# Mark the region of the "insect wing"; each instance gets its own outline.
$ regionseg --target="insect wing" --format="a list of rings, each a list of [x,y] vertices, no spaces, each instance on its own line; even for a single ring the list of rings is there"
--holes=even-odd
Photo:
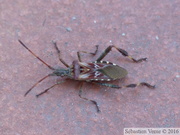
[[[119,65],[109,65],[101,69],[98,69],[98,71],[105,75],[113,80],[124,78],[127,74],[127,70],[123,68],[118,66]]]
[[[118,69],[116,68],[120,66],[115,67],[117,66],[115,66],[111,64],[103,63],[81,63],[83,62],[79,63],[80,65],[80,76],[79,74],[78,80],[95,81],[107,81],[114,80],[115,75],[118,70]],[[109,73],[113,72],[112,73],[112,74]],[[116,76],[115,80],[117,78]]]

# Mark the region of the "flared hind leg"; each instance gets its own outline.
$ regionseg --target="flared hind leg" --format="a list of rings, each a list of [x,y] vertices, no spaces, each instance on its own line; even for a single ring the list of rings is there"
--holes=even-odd
[[[148,58],[141,58],[137,60],[128,54],[128,52],[123,49],[117,47],[113,45],[108,47],[105,49],[105,50],[99,57],[96,61],[99,62],[110,52],[112,48],[114,48],[120,52],[124,57],[128,57],[130,59],[134,62],[138,63],[144,61],[148,60],[146,59]]]
[[[91,53],[93,52],[80,51],[77,52],[78,59],[81,63],[82,61],[80,54],[81,53],[85,53],[93,55],[96,55],[98,50],[98,47],[100,46],[96,45],[96,49],[95,52]]]
[[[82,97],[82,88],[83,82],[81,82],[79,90],[79,97],[83,99],[91,102],[96,106],[97,112],[100,112],[99,106],[95,100],[92,100],[85,97]]]

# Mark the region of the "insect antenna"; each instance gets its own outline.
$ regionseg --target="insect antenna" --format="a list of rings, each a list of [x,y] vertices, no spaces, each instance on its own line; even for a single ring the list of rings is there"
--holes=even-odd
[[[49,65],[40,58],[27,47],[21,40],[18,40],[23,47],[24,47],[33,55],[38,59],[45,65],[50,69],[52,70],[56,70],[54,68]]]
[[[25,96],[35,87],[41,82],[48,77],[52,75],[53,74],[49,74],[47,75],[34,84],[25,94],[24,96]]]

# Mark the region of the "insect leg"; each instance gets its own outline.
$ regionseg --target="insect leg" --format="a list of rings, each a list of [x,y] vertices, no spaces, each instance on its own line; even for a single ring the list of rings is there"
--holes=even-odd
[[[53,41],[53,43],[55,47],[55,48],[57,51],[60,62],[62,62],[62,65],[63,63],[66,67],[70,67],[69,66],[61,57],[59,48],[57,46],[56,42]]]
[[[98,47],[100,46],[96,45],[96,49],[95,52],[91,53],[93,52],[80,51],[77,52],[78,59],[81,63],[82,62],[81,58],[80,53],[87,53],[92,55],[96,55],[98,50]]]
[[[110,52],[112,48],[114,48],[120,52],[124,57],[128,57],[130,59],[134,62],[138,63],[139,62],[145,61],[148,59],[146,58],[141,58],[137,60],[133,58],[133,57],[128,54],[128,52],[123,49],[117,47],[113,45],[108,47],[105,49],[105,50],[99,57],[96,61],[99,62]]]
[[[85,100],[90,101],[94,104],[95,104],[96,108],[97,108],[97,112],[100,112],[99,106],[96,101],[83,97],[82,96],[82,88],[83,82],[81,82],[79,92],[79,97]]]
[[[59,82],[58,82],[45,90],[42,92],[36,95],[37,98],[41,95],[45,93],[51,89],[51,88],[55,87],[55,86],[60,84],[64,82],[65,81],[61,81]]]
[[[93,83],[103,86],[114,88],[118,89],[123,88],[117,85],[105,83],[97,82],[93,82]]]
[[[132,88],[142,85],[140,86],[145,86],[149,88],[154,89],[155,87],[155,85],[150,85],[150,84],[145,82],[141,82],[141,83],[134,84],[130,84],[122,87],[126,88],[130,87],[128,88]]]
[[[150,83],[143,82],[135,84],[131,84],[123,86],[114,85],[114,84],[103,83],[97,82],[93,82],[93,83],[104,86],[118,89],[125,88],[133,88],[141,85],[144,86],[148,87],[149,88],[153,89],[156,87],[153,85],[148,84]]]

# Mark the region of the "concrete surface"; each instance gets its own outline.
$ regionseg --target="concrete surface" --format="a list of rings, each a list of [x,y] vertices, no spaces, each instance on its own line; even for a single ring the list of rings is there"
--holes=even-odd
[[[57,0],[38,0],[34,1],[16,0],[10,0],[6,1],[0,0],[0,101],[0,134],[3,135],[103,135],[119,135],[123,134],[123,128],[140,127],[180,127],[180,47],[180,0],[146,0],[142,1],[136,0],[67,0],[63,1]],[[137,64],[123,57],[115,50],[107,56],[104,60],[108,60],[122,66],[128,70],[129,74],[124,80],[112,82],[120,85],[145,81],[157,86],[156,90],[151,90],[145,87],[138,87],[134,89],[125,89],[117,90],[85,83],[83,87],[85,97],[96,100],[100,104],[101,113],[97,113],[94,105],[79,98],[78,91],[79,83],[70,80],[54,88],[46,94],[38,98],[34,96],[51,85],[62,78],[51,77],[40,84],[25,98],[24,94],[34,83],[52,71],[34,57],[17,42],[20,38],[29,48],[46,62],[54,67],[64,67],[59,61],[55,50],[50,41],[56,40],[62,52],[62,56],[69,65],[75,59],[77,59],[76,52],[80,50],[94,51],[96,44],[100,45],[100,49],[97,56],[83,55],[83,61],[94,61],[106,47],[113,44],[125,49],[135,58],[147,57],[149,61]]]

